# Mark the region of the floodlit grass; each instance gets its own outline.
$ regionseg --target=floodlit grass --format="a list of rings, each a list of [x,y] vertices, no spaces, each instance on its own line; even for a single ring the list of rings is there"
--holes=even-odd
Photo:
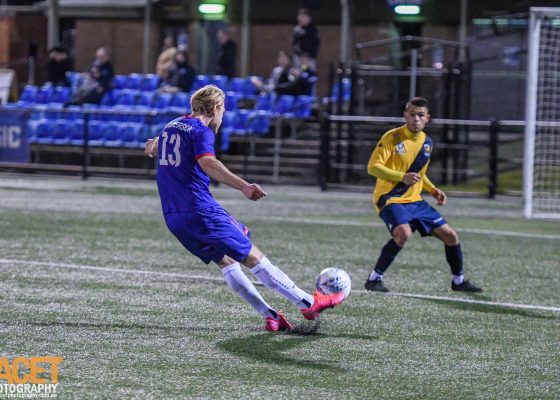
[[[420,299],[353,292],[343,306],[323,313],[318,327],[304,320],[290,303],[260,285],[261,293],[303,330],[316,334],[273,334],[262,331],[263,320],[223,284],[216,266],[207,266],[185,252],[164,226],[154,182],[122,182],[4,177],[0,179],[0,304],[0,355],[61,355],[59,398],[136,398],[140,399],[225,398],[502,399],[555,399],[560,391],[560,312],[541,309],[512,308],[498,302],[560,308],[560,235],[557,221],[523,221],[518,198],[502,198],[495,200],[450,198],[442,213],[459,230],[464,249],[467,276],[486,290],[483,294],[470,296],[451,292],[449,272],[440,242],[415,236],[388,272],[385,284],[394,291],[436,297]],[[348,271],[359,291],[388,235],[379,218],[374,215],[369,194],[322,193],[313,188],[267,187],[269,198],[255,203],[243,199],[241,194],[225,188],[214,189],[215,195],[232,213],[251,228],[253,241],[300,285],[311,292],[316,274],[325,266],[339,266]],[[453,302],[447,298],[478,300],[484,303]]]

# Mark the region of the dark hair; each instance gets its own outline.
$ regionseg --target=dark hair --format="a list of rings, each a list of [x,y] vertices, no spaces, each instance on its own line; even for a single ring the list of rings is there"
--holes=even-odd
[[[421,97],[413,97],[407,102],[405,106],[405,110],[406,110],[411,106],[422,107],[426,107],[424,108],[429,109],[428,102],[425,98]]]

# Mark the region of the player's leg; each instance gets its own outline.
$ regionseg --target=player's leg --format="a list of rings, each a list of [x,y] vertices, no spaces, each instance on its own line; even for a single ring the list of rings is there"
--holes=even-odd
[[[463,262],[463,253],[457,232],[446,223],[438,227],[433,228],[432,233],[444,243],[446,259],[450,267],[452,274],[452,289],[457,291],[478,292],[482,292],[482,289],[477,287],[464,279]]]
[[[367,280],[365,284],[365,288],[371,291],[386,292],[390,291],[383,284],[384,273],[390,266],[398,254],[412,235],[412,229],[408,222],[412,217],[404,204],[390,204],[384,208],[380,214],[388,229],[391,234],[392,238],[386,242],[381,251],[374,268]]]
[[[251,251],[247,257],[242,261],[261,282],[267,287],[284,296],[299,308],[306,319],[316,319],[322,311],[342,303],[344,299],[343,293],[339,293],[332,295],[323,295],[317,290],[313,296],[307,293],[300,288],[279,268],[270,262],[270,261],[254,244]]]
[[[282,314],[274,309],[266,302],[252,282],[248,278],[242,270],[239,262],[226,255],[217,264],[220,268],[223,276],[229,287],[248,303],[261,315],[265,318],[265,329],[269,331],[275,331],[288,329],[289,330],[293,328],[291,324],[284,318]]]

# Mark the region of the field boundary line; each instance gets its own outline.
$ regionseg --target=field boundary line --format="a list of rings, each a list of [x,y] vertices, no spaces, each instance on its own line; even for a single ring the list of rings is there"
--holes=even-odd
[[[14,264],[49,267],[109,272],[129,274],[148,275],[172,277],[194,280],[200,280],[215,281],[225,283],[223,277],[214,277],[199,275],[193,275],[178,273],[132,269],[127,269],[104,267],[73,264],[52,262],[46,262],[25,260],[7,259],[0,259],[0,264]],[[410,293],[390,292],[385,294],[379,293],[377,295],[391,296],[454,302],[470,304],[476,304],[502,307],[544,311],[560,312],[560,307],[512,303],[508,303],[479,300],[441,296],[426,295]],[[366,290],[352,290],[351,293],[362,294],[375,294]],[[251,281],[256,285],[263,286],[261,282]]]
[[[385,227],[385,225],[381,223],[371,222],[371,223],[355,221],[318,220],[306,218],[278,217],[266,217],[266,220],[278,222],[299,223],[307,224],[330,225],[345,226],[368,227]],[[535,233],[518,232],[510,231],[490,230],[474,228],[455,228],[458,232],[484,234],[499,236],[504,236],[526,238],[530,238],[556,240],[560,240],[560,235],[556,235]],[[240,219],[247,220],[255,219],[260,221],[264,219],[257,217],[246,217]]]

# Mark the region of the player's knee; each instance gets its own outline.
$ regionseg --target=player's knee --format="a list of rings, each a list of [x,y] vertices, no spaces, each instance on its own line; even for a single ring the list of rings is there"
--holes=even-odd
[[[455,246],[460,243],[459,242],[459,238],[457,233],[454,229],[450,228],[447,228],[443,233],[443,238],[442,238],[444,242],[447,246]]]
[[[409,229],[402,229],[396,228],[393,232],[393,240],[402,248],[412,235],[412,231]]]

